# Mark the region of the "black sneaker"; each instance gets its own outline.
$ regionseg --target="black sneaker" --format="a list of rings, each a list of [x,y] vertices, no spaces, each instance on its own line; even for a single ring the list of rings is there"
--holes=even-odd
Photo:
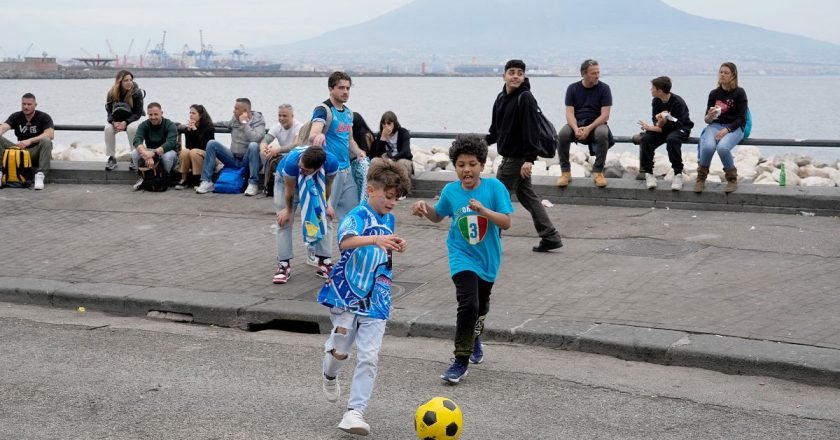
[[[117,162],[116,160],[113,156],[109,156],[107,160],[106,159],[105,170],[107,171],[111,171],[117,168]]]
[[[133,172],[135,172],[137,171],[137,167],[132,160],[131,162],[130,160],[129,165],[129,170]]]
[[[468,362],[467,358],[452,358],[452,365],[439,377],[447,382],[456,384],[468,374]]]
[[[540,243],[532,248],[532,251],[537,252],[548,252],[551,250],[560,248],[563,246],[562,241],[558,237],[558,241],[548,241],[544,239],[540,241]]]

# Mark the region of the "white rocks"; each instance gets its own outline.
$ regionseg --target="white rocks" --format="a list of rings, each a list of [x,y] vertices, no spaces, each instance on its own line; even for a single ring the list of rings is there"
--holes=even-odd
[[[810,176],[800,180],[799,185],[802,186],[810,186],[833,187],[837,185],[833,180],[828,178],[815,176]]]

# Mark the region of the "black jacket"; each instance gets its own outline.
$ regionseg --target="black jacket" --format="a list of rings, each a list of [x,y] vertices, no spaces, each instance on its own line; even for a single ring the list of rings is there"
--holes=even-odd
[[[410,131],[402,127],[401,126],[397,132],[397,152],[395,156],[387,156],[394,161],[401,159],[413,160],[413,156],[410,149]],[[381,133],[377,133],[371,149],[370,156],[373,157],[380,157],[388,152],[388,145],[387,140],[381,139]]]
[[[488,135],[485,139],[488,145],[497,144],[497,151],[502,157],[519,158],[532,162],[537,160],[536,138],[538,118],[537,110],[538,106],[537,102],[531,93],[529,79],[525,78],[520,87],[507,94],[504,85],[493,106],[492,120]]]
[[[143,116],[145,116],[144,103],[145,92],[135,83],[130,93],[132,97],[132,115],[124,121],[128,124],[138,120]],[[112,101],[109,93],[106,98],[106,106],[107,120],[109,124],[115,122],[112,115],[112,112],[114,101]],[[118,101],[125,102],[127,94],[121,94],[121,99]]]

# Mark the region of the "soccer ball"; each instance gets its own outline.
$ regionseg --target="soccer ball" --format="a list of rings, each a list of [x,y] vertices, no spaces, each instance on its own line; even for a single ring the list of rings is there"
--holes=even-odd
[[[459,438],[462,432],[463,422],[463,417],[462,412],[458,405],[453,401],[444,397],[436,397],[419,406],[415,415],[415,428],[417,435],[420,440],[454,440]]]

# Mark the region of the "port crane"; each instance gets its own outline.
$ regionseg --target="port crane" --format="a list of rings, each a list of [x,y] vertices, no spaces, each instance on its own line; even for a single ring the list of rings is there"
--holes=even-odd
[[[200,50],[197,54],[198,58],[198,67],[204,69],[209,69],[214,67],[214,63],[212,59],[216,54],[213,50],[213,45],[205,45],[203,37],[203,30],[199,29],[200,39]]]

